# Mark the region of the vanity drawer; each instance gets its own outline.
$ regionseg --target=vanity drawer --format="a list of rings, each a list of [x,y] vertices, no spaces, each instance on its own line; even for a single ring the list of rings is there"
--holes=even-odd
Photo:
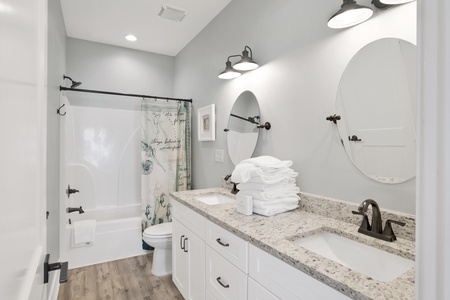
[[[247,242],[226,230],[222,228],[208,220],[206,220],[206,233],[205,242],[213,249],[228,260],[243,272],[246,274],[248,273],[248,242]]]
[[[279,300],[281,299],[275,296],[251,278],[249,276],[248,281],[248,300]]]
[[[206,245],[206,287],[215,300],[247,300],[247,275],[242,272],[210,247]]]
[[[171,197],[170,202],[172,206],[172,210],[173,210],[172,214],[176,219],[182,223],[194,233],[199,236],[203,241],[205,237],[205,218],[201,215],[195,212],[191,209],[178,202]]]
[[[349,300],[350,298],[316,279],[291,266],[277,258],[250,244],[249,251],[249,276],[280,299],[293,300],[321,300],[325,299],[342,300]]]

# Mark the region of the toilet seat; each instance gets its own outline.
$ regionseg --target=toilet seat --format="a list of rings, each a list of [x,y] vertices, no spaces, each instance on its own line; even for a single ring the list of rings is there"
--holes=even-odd
[[[166,222],[168,223],[163,223],[152,226],[149,227],[144,230],[143,235],[156,238],[160,237],[164,237],[171,236],[172,234],[172,223],[170,222]]]

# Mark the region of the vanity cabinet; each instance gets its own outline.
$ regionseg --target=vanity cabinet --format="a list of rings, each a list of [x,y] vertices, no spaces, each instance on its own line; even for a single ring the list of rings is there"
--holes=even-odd
[[[205,219],[200,215],[173,201],[174,211],[172,239],[172,280],[179,290],[185,299],[194,300],[205,300],[205,243],[203,239],[205,226]]]
[[[173,238],[172,242],[173,252],[173,281],[185,299],[194,300],[200,299],[215,300],[275,300],[279,299],[294,300],[321,300],[325,299],[346,300],[350,298],[262,250],[221,227],[176,201],[172,201],[173,207]]]

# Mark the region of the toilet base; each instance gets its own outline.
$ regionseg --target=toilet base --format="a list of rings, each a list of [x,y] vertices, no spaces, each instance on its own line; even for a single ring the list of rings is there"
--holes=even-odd
[[[163,276],[168,275],[172,273],[172,249],[170,248],[166,249],[156,248],[154,250],[153,257],[151,273],[156,276]]]

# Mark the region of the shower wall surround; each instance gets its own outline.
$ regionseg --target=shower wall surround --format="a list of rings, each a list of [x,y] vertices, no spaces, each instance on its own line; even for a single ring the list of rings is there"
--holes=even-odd
[[[322,1],[320,6],[313,1],[281,0],[261,3],[257,0],[232,1],[201,33],[176,56],[174,96],[187,95],[195,99],[194,109],[214,103],[216,107],[216,142],[197,142],[196,115],[193,120],[193,188],[207,188],[221,186],[220,179],[235,168],[226,152],[224,163],[214,162],[215,149],[227,149],[225,128],[232,107],[239,94],[246,90],[252,91],[258,99],[263,119],[269,119],[274,127],[268,131],[262,131],[254,155],[270,155],[283,159],[294,160],[293,168],[299,172],[297,183],[301,190],[305,192],[360,203],[363,199],[374,198],[382,208],[413,214],[415,210],[415,180],[396,185],[381,184],[362,175],[352,164],[343,150],[335,125],[324,119],[335,112],[335,100],[340,79],[349,61],[362,47],[375,40],[388,37],[400,38],[416,45],[416,2],[396,6],[384,11],[375,10],[374,16],[365,23],[343,30],[335,30],[327,27],[326,22],[336,9],[336,1]],[[223,70],[223,58],[232,53],[238,53],[244,45],[250,46],[254,54],[253,58],[261,67],[236,79],[227,81],[218,79],[217,75]],[[370,6],[370,0],[365,0],[357,3]]]

